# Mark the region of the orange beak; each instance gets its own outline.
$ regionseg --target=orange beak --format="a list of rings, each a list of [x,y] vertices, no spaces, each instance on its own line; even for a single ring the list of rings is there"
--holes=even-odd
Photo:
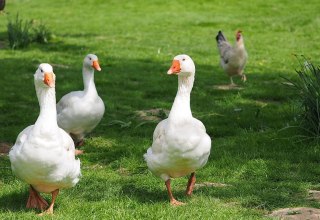
[[[178,75],[179,74],[181,70],[180,66],[180,62],[177,60],[173,60],[172,64],[170,68],[167,73],[168,74],[174,74]]]
[[[54,76],[53,78],[53,73],[45,73],[44,76],[44,83],[50,87],[51,88],[53,88],[55,85]]]
[[[98,71],[101,71],[101,69],[98,61],[93,61],[92,67]]]

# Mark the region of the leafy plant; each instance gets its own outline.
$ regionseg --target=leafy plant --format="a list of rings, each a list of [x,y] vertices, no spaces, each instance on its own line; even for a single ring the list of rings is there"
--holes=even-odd
[[[302,118],[300,125],[300,127],[307,131],[308,136],[314,137],[316,138],[320,138],[320,68],[315,66],[310,62],[304,58],[304,62],[300,62],[301,69],[296,71],[299,77],[297,81],[288,80],[291,86],[295,89],[300,101],[301,107],[302,105],[302,110],[301,114]]]
[[[31,34],[32,21],[30,20],[23,21],[23,20],[19,18],[19,14],[17,14],[15,20],[9,20],[7,27],[8,31],[8,34],[9,44],[12,49],[21,48],[27,47],[30,43],[32,40],[32,32]]]
[[[34,37],[33,41],[40,43],[48,43],[48,42],[51,38],[51,33],[45,24],[41,23],[40,24],[36,26],[33,28],[34,32]]]
[[[19,14],[17,14],[15,20],[9,20],[7,25],[8,33],[9,44],[12,49],[24,48],[28,46],[31,42],[44,43],[48,43],[48,42],[51,38],[52,34],[46,26],[46,25],[41,22],[38,24],[32,20],[26,20],[24,21],[23,19],[19,18]]]

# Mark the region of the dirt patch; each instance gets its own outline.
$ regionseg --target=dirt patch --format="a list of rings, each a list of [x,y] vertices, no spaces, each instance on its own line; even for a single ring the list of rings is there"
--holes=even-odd
[[[227,187],[232,185],[222,183],[206,182],[202,182],[204,183],[197,183],[195,184],[195,188],[208,187]]]
[[[279,101],[271,100],[262,99],[258,100],[255,100],[256,104],[261,105],[259,106],[264,107],[268,105],[269,104],[279,105],[283,104]]]
[[[272,213],[267,216],[269,217],[273,217],[278,218],[284,220],[301,220],[305,219],[312,220],[319,220],[320,218],[320,209],[304,207],[298,207],[294,208],[286,208],[273,211]]]
[[[125,168],[121,167],[116,171],[121,175],[124,176],[128,176],[129,174],[129,170]]]
[[[107,37],[103,35],[98,35],[100,36],[96,36],[95,39],[99,40],[103,40],[107,39]]]
[[[67,69],[69,69],[69,66],[68,65],[60,64],[52,63],[50,64],[54,67],[57,67]]]
[[[308,192],[309,194],[308,199],[313,200],[320,202],[320,191],[314,190],[309,190]]]
[[[297,207],[295,208],[286,208],[273,211],[272,213],[267,216],[270,217],[276,217],[280,219],[287,220],[302,220],[306,219],[311,220],[319,220],[320,218],[320,209],[313,208],[307,207]],[[308,199],[320,202],[320,191],[314,190],[309,190],[308,192],[309,194]]]
[[[165,109],[159,108],[155,108],[157,109],[144,110],[136,111],[135,113],[140,120],[145,121],[159,121],[164,119],[168,117],[170,111]]]
[[[244,88],[242,87],[237,85],[233,85],[227,84],[229,85],[217,85],[213,86],[214,89],[219,90],[241,90]]]
[[[283,85],[292,86],[293,86],[295,85],[290,82],[282,82]]]
[[[5,41],[0,41],[0,49],[2,49],[6,47],[6,45]]]
[[[7,155],[9,152],[12,146],[13,145],[8,143],[2,142],[0,142],[0,155]]]

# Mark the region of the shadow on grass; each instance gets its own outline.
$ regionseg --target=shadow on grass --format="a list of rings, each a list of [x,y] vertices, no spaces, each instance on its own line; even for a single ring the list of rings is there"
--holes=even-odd
[[[13,192],[9,194],[0,197],[0,212],[30,212],[34,211],[39,214],[41,211],[37,209],[30,209],[26,208],[27,201],[29,196],[29,192],[27,187],[25,187],[21,189],[23,190]],[[41,193],[41,195],[48,203],[49,205],[51,202],[51,196],[52,195],[48,194]],[[59,209],[59,196],[57,198],[58,203],[57,201],[54,206],[55,209]]]
[[[0,82],[1,86],[0,99],[0,140],[7,142],[14,143],[16,137],[22,129],[35,122],[38,111],[38,104],[34,88],[33,79],[33,75],[39,63],[34,63],[36,61],[22,58],[10,59],[5,58],[0,61],[2,79]]]
[[[8,36],[7,32],[0,32],[0,49],[4,49],[8,48],[9,50],[9,45]]]
[[[28,197],[28,191],[26,190],[24,191],[16,191],[5,195],[0,197],[0,211],[6,212],[7,211],[18,212],[22,210],[28,210],[25,208]]]
[[[164,182],[160,190],[157,186],[148,186],[141,182],[141,178],[146,178],[133,175],[129,177],[127,176],[119,177],[115,179],[113,178],[102,178],[95,176],[89,174],[86,178],[82,179],[77,186],[71,189],[66,192],[76,199],[84,200],[92,202],[96,201],[100,201],[118,199],[122,200],[128,198],[139,203],[143,203],[147,204],[154,203],[161,203],[169,201]],[[174,196],[178,199],[186,200],[187,198],[185,195],[183,190],[179,190],[174,187],[173,186]]]
[[[153,190],[151,190],[146,187],[140,185],[136,183],[136,184],[128,182],[128,183],[122,185],[121,189],[124,194],[130,198],[135,200],[141,203],[148,203],[146,204],[155,203],[169,201],[168,199],[167,192],[163,190],[159,191]],[[177,194],[179,198],[181,196],[179,192],[178,193],[174,193]],[[163,185],[165,188],[164,184]]]
[[[110,129],[124,133],[121,128],[115,126],[109,127],[108,123],[113,120],[130,121],[135,111],[148,109],[159,108],[170,109],[172,105],[177,89],[177,77],[173,76],[167,76],[166,71],[170,67],[172,56],[165,62],[156,61],[151,59],[121,59],[113,57],[108,57],[108,65],[104,71],[106,74],[100,73],[95,76],[97,90],[104,101],[106,106],[106,114],[102,121],[93,133],[104,136]],[[37,100],[35,96],[34,87],[32,80],[36,66],[42,61],[37,58],[31,60],[23,59],[4,59],[0,62],[7,80],[2,82],[4,91],[0,97],[4,104],[1,107],[4,112],[3,117],[7,120],[0,120],[7,124],[11,117],[18,116],[20,120],[16,120],[15,126],[25,125],[26,119],[29,123],[33,123],[37,115]],[[192,94],[192,108],[196,117],[198,110],[200,115],[210,113],[219,113],[219,109],[224,113],[231,107],[222,104],[217,106],[216,100],[226,99],[237,95],[240,91],[215,91],[211,86],[224,82],[229,79],[220,70],[216,71],[214,66],[197,64],[197,75],[196,80]],[[77,68],[68,69],[68,74],[57,75],[57,100],[67,93],[71,91],[82,89],[81,76],[81,62]],[[242,92],[244,98],[249,98],[254,95],[257,98],[266,98],[271,95],[266,90],[270,89],[274,90],[274,86],[260,88],[262,87],[253,85],[249,86],[249,93],[246,84]],[[69,45],[62,42],[57,42],[44,45],[43,49],[50,51],[60,50],[63,51],[82,51],[82,47],[77,45]],[[130,135],[141,136],[149,135],[151,138],[153,131],[149,132],[152,128],[153,124],[147,125],[148,135],[144,129],[146,126],[141,126],[141,129],[135,129],[136,123],[129,130]],[[204,120],[210,134],[215,135],[217,131],[210,128],[211,120],[216,120],[216,118],[208,117]],[[235,122],[239,114],[234,114],[225,121],[223,117],[222,122]],[[14,141],[13,132],[6,132],[5,136],[11,138],[5,141]],[[31,112],[32,116],[30,120],[23,114],[15,111]],[[75,76],[80,85],[74,86]],[[228,134],[231,130],[228,132],[222,129],[223,133]],[[247,114],[256,114],[250,110]],[[247,109],[253,109],[249,105]],[[242,120],[246,121],[246,115]],[[59,78],[64,80],[59,82]],[[16,83],[12,86],[12,81]],[[20,105],[24,108],[16,107]],[[199,110],[198,106],[203,106]],[[233,109],[229,112],[232,114]],[[24,119],[20,119],[23,115]],[[58,69],[57,72],[62,71]]]
[[[46,44],[35,44],[32,46],[36,47],[36,48],[46,52],[48,51],[55,52],[72,52],[72,54],[81,55],[85,56],[87,54],[85,54],[87,49],[84,45],[68,44],[61,40],[56,40],[58,41],[52,41]],[[80,62],[80,67],[82,66]]]

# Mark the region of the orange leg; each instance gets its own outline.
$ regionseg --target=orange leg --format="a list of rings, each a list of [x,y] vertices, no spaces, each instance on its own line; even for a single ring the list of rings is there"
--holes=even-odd
[[[165,183],[168,193],[170,201],[170,204],[174,206],[178,206],[186,204],[184,203],[183,203],[179,201],[178,201],[174,198],[171,190],[170,179],[168,179]]]
[[[30,185],[28,201],[27,202],[26,208],[34,208],[42,210],[44,210],[48,207],[48,203],[44,200],[36,190]]]
[[[49,214],[52,215],[53,213],[53,209],[56,198],[57,197],[59,193],[59,189],[57,189],[51,193],[52,195],[52,200],[50,205],[48,209],[45,211],[39,214],[41,216],[45,214]]]
[[[70,135],[72,138],[74,142],[75,146],[75,148],[79,148],[79,147],[84,145],[84,141],[83,137],[79,142],[77,136],[71,133],[70,134]],[[84,152],[83,150],[75,149],[75,156],[77,156],[83,154]]]
[[[186,191],[186,195],[191,196],[191,195],[193,191],[194,186],[196,181],[195,172],[193,172],[189,178]]]
[[[82,150],[75,149],[75,156],[76,156],[80,155],[84,153],[84,151]]]

